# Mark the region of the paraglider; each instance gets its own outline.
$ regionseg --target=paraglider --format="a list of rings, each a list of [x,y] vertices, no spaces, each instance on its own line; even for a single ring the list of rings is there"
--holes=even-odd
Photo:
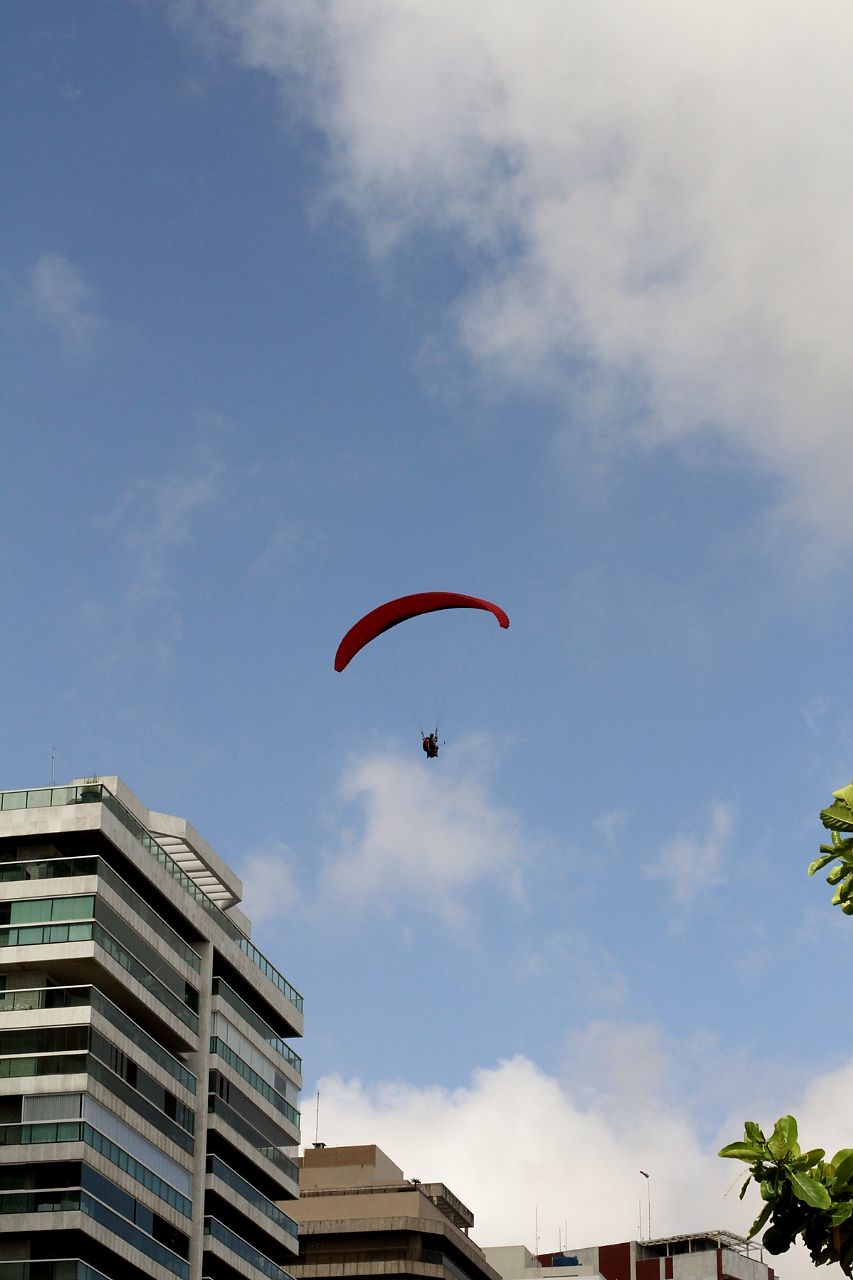
[[[428,592],[405,596],[380,605],[355,623],[341,640],[336,653],[334,665],[336,671],[342,671],[362,648],[384,632],[401,623],[423,614],[447,609],[464,608],[484,610],[493,614],[503,629],[509,628],[509,618],[503,609],[496,604],[472,596],[448,592]]]
[[[335,656],[334,667],[337,672],[343,671],[357,654],[380,635],[391,628],[424,614],[451,609],[472,609],[486,611],[494,616],[503,630],[509,627],[509,619],[505,611],[498,605],[480,598],[453,592],[424,592],[397,598],[377,607],[356,622],[345,634],[339,645]],[[421,732],[422,748],[427,759],[437,759],[439,752],[438,730],[427,734]]]

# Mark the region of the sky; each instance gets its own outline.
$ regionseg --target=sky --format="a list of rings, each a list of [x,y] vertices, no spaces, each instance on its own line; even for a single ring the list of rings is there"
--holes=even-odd
[[[747,1228],[759,1205],[736,1199],[738,1166],[715,1157],[747,1120],[797,1114],[806,1146],[853,1143],[853,1056],[847,1015],[853,927],[805,871],[823,836],[817,814],[853,773],[849,613],[842,589],[852,552],[853,86],[849,71],[853,10],[841,1],[536,0],[8,0],[0,9],[3,201],[0,246],[0,577],[4,606],[2,787],[40,786],[93,774],[119,774],[150,808],[185,815],[242,877],[255,941],[306,997],[304,1140],[379,1143],[409,1176],[445,1181],[475,1212],[477,1241],[552,1249],[633,1238],[662,1232]],[[386,633],[338,675],[333,653],[351,623],[383,600],[425,589],[461,591],[499,602],[511,618],[505,632],[485,613],[438,613]],[[419,734],[439,728],[439,760],[424,759]],[[784,1280],[810,1273],[794,1254],[778,1261]]]

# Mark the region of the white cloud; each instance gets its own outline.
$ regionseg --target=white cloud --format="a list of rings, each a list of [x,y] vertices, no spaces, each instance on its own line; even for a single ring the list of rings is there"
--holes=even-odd
[[[515,815],[490,796],[485,768],[488,744],[476,738],[456,745],[452,756],[441,757],[439,769],[388,754],[370,755],[351,760],[345,771],[339,791],[347,809],[347,825],[340,848],[332,857],[324,873],[321,893],[344,897],[353,904],[388,907],[404,898],[414,907],[436,914],[457,928],[467,920],[466,896],[473,887],[491,884],[517,896],[521,891],[520,871],[527,849]]]
[[[691,834],[678,834],[664,844],[656,860],[644,868],[646,876],[669,880],[675,902],[685,907],[692,903],[699,894],[725,882],[724,853],[732,827],[732,815],[728,805],[718,804],[712,808],[709,832],[704,839]]]
[[[189,539],[193,516],[218,496],[221,465],[212,458],[206,458],[193,471],[182,475],[168,474],[135,483],[125,496],[120,511],[113,520],[128,522],[124,540],[131,554],[132,569],[128,582],[128,596],[133,604],[146,606],[162,598],[167,585],[169,567],[177,549]]]
[[[742,1136],[742,1120],[727,1118],[714,1134],[671,1093],[671,1044],[656,1044],[654,1029],[628,1027],[607,1032],[610,1090],[583,1097],[576,1083],[563,1083],[522,1056],[476,1072],[468,1085],[454,1089],[389,1082],[372,1085],[331,1076],[320,1080],[319,1137],[330,1145],[376,1143],[412,1177],[446,1183],[475,1213],[474,1239],[481,1245],[520,1243],[535,1247],[535,1221],[538,1216],[540,1250],[556,1249],[559,1239],[575,1247],[637,1238],[639,1209],[647,1219],[646,1185],[638,1170],[651,1172],[652,1231],[654,1235],[722,1228],[745,1233],[761,1204],[754,1189],[741,1203],[736,1195],[746,1167],[717,1157],[719,1147]],[[800,1107],[801,1132],[806,1145],[842,1146],[853,1131],[853,1062],[833,1074],[818,1076],[803,1098],[787,1098],[772,1115],[750,1115],[768,1129],[780,1111]],[[777,1260],[785,1280],[805,1280],[814,1274],[805,1251],[798,1249]],[[736,1075],[730,1075],[732,1093],[741,1089]],[[828,1269],[825,1280],[837,1280],[841,1272]],[[700,1057],[702,1045],[691,1047]]]
[[[117,561],[116,578],[98,574],[81,586],[80,612],[90,632],[92,645],[104,647],[102,661],[116,665],[152,660],[166,668],[172,660],[174,646],[183,632],[188,590],[197,583],[197,572],[188,583],[187,568],[192,562],[192,548],[187,549],[198,529],[194,527],[200,512],[219,497],[222,466],[216,456],[205,454],[191,467],[131,481],[111,512],[93,517],[93,524],[110,535],[101,541],[99,554],[106,562]],[[179,576],[183,570],[185,587],[182,591]]]
[[[613,848],[626,825],[630,814],[626,811],[618,808],[603,813],[595,819],[593,825],[603,838],[608,848]]]
[[[538,0],[463,0],[443,6],[427,0],[201,0],[182,7],[227,32],[243,62],[278,78],[290,113],[308,112],[327,137],[334,195],[357,215],[373,248],[383,250],[424,229],[449,234],[464,265],[454,312],[458,340],[490,376],[560,389],[570,414],[612,432],[614,418],[624,423],[622,443],[659,444],[711,433],[727,456],[757,465],[780,483],[779,508],[823,538],[853,538],[853,513],[844,490],[853,450],[853,379],[848,336],[853,328],[853,247],[848,228],[853,172],[843,161],[853,120],[853,85],[846,53],[853,38],[853,9],[841,0],[827,0],[818,21],[808,0],[744,0],[735,7],[675,0]]]
[[[568,938],[563,932],[550,934],[539,932],[519,959],[519,973],[527,979],[537,979],[547,975],[559,974],[567,990],[572,991],[572,999],[586,1008],[600,1009],[618,1007],[625,1002],[629,989],[625,973],[613,953],[601,944],[600,939],[587,936],[579,927],[575,927]]]
[[[69,347],[78,348],[85,346],[101,324],[94,307],[95,298],[94,291],[74,265],[61,255],[45,253],[40,256],[32,269],[29,285],[29,300],[36,314],[55,329]]]
[[[251,854],[241,863],[240,872],[244,890],[241,907],[255,924],[284,918],[300,899],[300,893],[295,878],[292,852],[284,845],[277,845],[273,848]]]

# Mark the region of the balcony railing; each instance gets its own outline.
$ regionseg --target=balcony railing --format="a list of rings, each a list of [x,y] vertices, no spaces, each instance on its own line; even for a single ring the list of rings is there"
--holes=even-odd
[[[302,1059],[260,1016],[257,1012],[243,1000],[223,978],[214,976],[212,986],[212,992],[237,1013],[255,1030],[260,1034],[266,1044],[271,1048],[301,1075],[302,1071]]]
[[[124,1012],[94,986],[80,986],[19,989],[0,993],[0,1012],[23,1011],[63,1008],[92,1007],[100,1013],[117,1029],[146,1053],[175,1079],[194,1094],[197,1087],[196,1077],[180,1062]]]
[[[270,1143],[269,1138],[263,1135],[220,1098],[209,1094],[208,1103],[208,1112],[222,1121],[245,1141],[267,1159],[289,1179],[294,1183],[298,1183],[298,1164],[278,1148]]]
[[[228,1249],[271,1280],[292,1280],[288,1273],[234,1232],[212,1217],[205,1217],[204,1222],[204,1235],[218,1241]]]
[[[274,1107],[294,1125],[298,1131],[300,1124],[300,1112],[270,1085],[218,1036],[212,1036],[209,1043],[210,1053],[217,1056],[226,1063]]]
[[[217,1178],[250,1204],[259,1210],[276,1226],[295,1238],[298,1236],[298,1225],[279,1209],[277,1205],[241,1176],[217,1156],[208,1155],[206,1159],[206,1172]]]
[[[81,1212],[113,1231],[139,1251],[165,1267],[182,1280],[189,1280],[189,1266],[182,1258],[82,1189],[78,1187],[58,1190],[0,1192],[0,1216],[7,1214],[40,1214],[58,1212]]]
[[[28,1260],[0,1261],[0,1280],[108,1280],[108,1278],[79,1259],[32,1259]]]
[[[84,1142],[161,1199],[187,1217],[192,1215],[192,1201],[178,1191],[84,1120],[46,1121],[0,1125],[0,1147],[75,1142]]]
[[[107,862],[95,855],[89,855],[84,857],[45,859],[24,862],[16,861],[0,864],[0,883],[27,882],[38,880],[68,878],[88,875],[100,877],[131,909],[132,913],[151,927],[162,940],[196,972],[200,972],[201,958],[144,899],[123,880]]]

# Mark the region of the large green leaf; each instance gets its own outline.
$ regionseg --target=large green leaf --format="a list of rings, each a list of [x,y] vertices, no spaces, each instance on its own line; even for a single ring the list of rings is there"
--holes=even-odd
[[[840,902],[846,902],[853,891],[853,872],[850,872],[849,868],[845,868],[847,874],[838,886],[838,894]]]
[[[761,1158],[763,1154],[763,1149],[751,1143],[742,1141],[729,1144],[718,1152],[719,1156],[725,1158],[735,1158],[751,1162]]]
[[[830,1208],[831,1198],[827,1189],[821,1182],[807,1174],[794,1169],[785,1169],[785,1174],[796,1197],[810,1207],[824,1210]]]
[[[825,1153],[824,1149],[817,1148],[802,1154],[796,1162],[797,1169],[810,1169],[824,1159]]]
[[[821,869],[838,856],[834,849],[833,851],[822,855],[811,862],[808,869],[808,875],[811,876]]]
[[[832,1164],[835,1170],[835,1176],[834,1180],[837,1187],[842,1187],[853,1178],[853,1149],[842,1149],[832,1158]]]
[[[781,1161],[791,1153],[798,1155],[797,1136],[798,1132],[796,1119],[790,1114],[779,1118],[776,1122],[773,1132],[767,1142],[767,1147],[774,1159]]]
[[[838,831],[853,831],[853,809],[841,799],[832,805],[820,812],[820,820],[827,829]]]
[[[750,1121],[746,1121],[744,1125],[744,1135],[746,1141],[762,1145],[765,1141],[764,1135],[757,1123]]]
[[[832,1225],[836,1226],[847,1220],[853,1213],[853,1201],[842,1201],[832,1207],[830,1219]]]

